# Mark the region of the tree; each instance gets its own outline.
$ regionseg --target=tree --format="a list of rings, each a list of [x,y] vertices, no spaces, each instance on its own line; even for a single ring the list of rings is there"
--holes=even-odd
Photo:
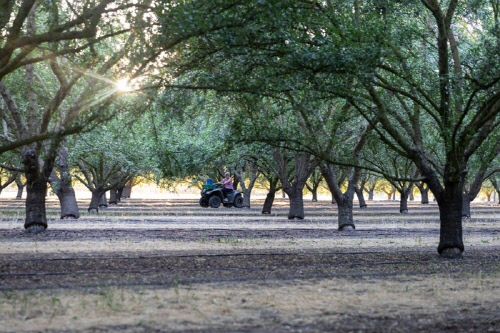
[[[45,197],[50,176],[54,179],[53,169],[63,137],[76,132],[90,131],[98,124],[116,116],[118,112],[138,108],[124,108],[125,102],[117,104],[117,100],[130,92],[131,86],[123,88],[117,83],[121,80],[135,82],[162,53],[153,47],[154,25],[150,20],[152,16],[150,2],[132,3],[110,0],[101,2],[97,5],[92,1],[82,2],[77,5],[58,7],[55,2],[23,1],[19,8],[14,4],[7,6],[10,11],[18,10],[15,21],[4,23],[3,28],[7,27],[6,41],[0,52],[5,65],[0,88],[5,107],[2,111],[2,119],[5,124],[0,153],[22,146],[21,154],[25,172],[27,192],[25,229],[37,232],[46,229],[45,207]],[[26,83],[21,90],[8,89],[20,84],[23,79]],[[59,181],[58,189],[71,181]],[[45,89],[44,85],[58,87],[55,89]],[[21,79],[20,73],[24,68],[25,78]],[[75,29],[67,34],[65,29]],[[149,82],[144,77],[141,83]]]
[[[462,231],[462,213],[464,186],[470,159],[481,150],[481,164],[489,165],[499,152],[498,128],[499,122],[500,94],[498,87],[500,80],[500,53],[498,49],[498,29],[493,22],[498,13],[494,11],[488,11],[484,4],[474,6],[454,0],[444,3],[433,0],[423,0],[419,3],[404,5],[386,3],[383,11],[370,9],[370,4],[366,4],[365,26],[374,28],[361,31],[364,40],[345,38],[344,46],[352,52],[364,46],[366,60],[352,59],[351,65],[357,65],[356,77],[360,93],[351,102],[369,121],[376,119],[379,124],[375,128],[381,140],[401,155],[413,161],[438,202],[440,213],[440,239],[437,252],[444,257],[454,258],[461,257],[464,250]]]

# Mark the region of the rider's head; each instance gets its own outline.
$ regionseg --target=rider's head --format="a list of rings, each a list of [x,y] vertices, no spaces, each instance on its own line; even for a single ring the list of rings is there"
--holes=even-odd
[[[225,177],[229,177],[230,175],[230,173],[229,172],[225,172]]]

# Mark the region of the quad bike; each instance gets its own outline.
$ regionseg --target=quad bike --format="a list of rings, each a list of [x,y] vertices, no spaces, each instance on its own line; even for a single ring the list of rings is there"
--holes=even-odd
[[[203,184],[202,187],[201,197],[199,201],[201,207],[207,207],[218,208],[222,202],[224,207],[228,208],[232,207],[241,208],[243,207],[243,197],[241,191],[235,190],[226,194],[227,198],[227,201],[224,201],[224,197],[221,184]]]

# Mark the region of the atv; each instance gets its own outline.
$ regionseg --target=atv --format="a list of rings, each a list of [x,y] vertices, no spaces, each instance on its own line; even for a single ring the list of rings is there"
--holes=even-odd
[[[201,197],[199,201],[201,207],[207,207],[218,208],[222,203],[224,207],[228,208],[232,207],[241,208],[243,207],[243,197],[241,191],[235,190],[226,194],[227,198],[227,201],[224,201],[224,197],[221,184],[203,184],[202,187]]]

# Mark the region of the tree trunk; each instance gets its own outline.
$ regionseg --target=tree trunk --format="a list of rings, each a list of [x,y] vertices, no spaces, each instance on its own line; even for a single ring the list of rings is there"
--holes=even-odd
[[[262,214],[271,214],[271,211],[278,188],[279,177],[268,178],[269,182],[269,191],[264,202],[263,208],[262,210]]]
[[[355,188],[355,192],[357,196],[359,202],[359,206],[362,210],[363,209],[367,208],[367,206],[362,189],[356,186]]]
[[[122,197],[125,198],[130,198],[131,194],[131,186],[125,186],[123,190]]]
[[[22,198],[23,193],[25,185],[21,180],[21,176],[19,174],[15,181],[17,186],[17,189],[16,200],[21,200]]]
[[[273,205],[276,193],[276,190],[273,190],[271,189],[266,196],[266,199],[265,199],[262,211],[262,214],[271,214],[271,210]]]
[[[242,188],[243,198],[243,208],[247,208],[248,209],[250,208],[251,198],[251,190],[253,189],[248,188],[244,188],[243,190]]]
[[[428,195],[429,191],[429,187],[424,183],[422,182],[418,182],[414,184],[419,190],[421,194],[421,204],[429,204],[429,197]]]
[[[408,196],[408,191],[404,190],[400,193],[400,213],[403,214],[407,214],[408,212],[408,200],[409,194]]]
[[[331,204],[336,204],[337,203],[335,197],[335,196],[331,191]]]
[[[342,200],[337,200],[338,216],[338,229],[343,231],[354,230],[355,226],[353,219],[353,195],[343,195]]]
[[[53,171],[50,178],[50,182],[53,190],[59,199],[61,210],[61,219],[70,219],[72,218],[77,219],[80,217],[78,204],[76,199],[76,195],[72,183],[72,178],[71,176],[67,158],[67,150],[64,146],[60,148],[57,166],[60,176],[56,175],[55,171]]]
[[[107,199],[106,194],[107,191],[106,191],[102,194],[99,204],[99,208],[106,208],[108,207],[108,203]]]
[[[105,193],[103,189],[102,188],[98,188],[93,191],[92,192],[91,200],[88,208],[88,212],[91,214],[98,214],[103,195],[105,199]]]
[[[470,201],[471,203],[470,196],[466,193],[462,195],[462,217],[465,218],[470,218],[471,216],[471,208]]]
[[[303,200],[303,196],[302,189],[294,188],[287,190],[286,192],[289,198],[289,203],[290,205],[289,210],[288,219],[304,219],[305,216]]]
[[[27,149],[22,151],[22,159],[25,173],[27,193],[26,204],[26,217],[24,225],[27,232],[40,232],[46,230],[47,226],[45,202],[47,191],[47,180],[40,171],[40,167],[37,155],[33,149]]]
[[[312,190],[312,202],[317,202],[318,200],[317,188],[313,187]]]
[[[368,194],[368,199],[369,201],[373,201],[374,199],[374,189],[372,186],[370,189],[369,187]]]
[[[114,205],[118,204],[118,191],[116,189],[112,189],[108,192],[110,193],[110,197],[108,202],[110,205]]]
[[[464,249],[462,230],[462,209],[463,199],[462,188],[461,184],[448,182],[445,186],[444,190],[441,196],[437,201],[439,206],[440,214],[440,242],[438,248],[438,252],[442,257],[451,258],[460,258]]]
[[[120,185],[117,189],[117,201],[120,202],[122,198],[124,198],[123,194],[124,192],[125,185]]]
[[[359,176],[355,175],[350,179],[348,181],[347,189],[343,194],[338,184],[335,169],[330,165],[322,162],[320,165],[322,173],[330,191],[334,197],[337,204],[338,212],[338,229],[341,231],[347,231],[354,230],[355,226],[353,220],[353,201],[356,185]]]

